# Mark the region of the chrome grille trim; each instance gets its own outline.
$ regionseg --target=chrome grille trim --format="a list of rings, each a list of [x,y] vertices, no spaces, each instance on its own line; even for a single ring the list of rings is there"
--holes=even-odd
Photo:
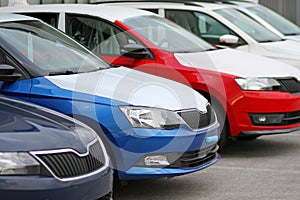
[[[209,104],[206,106],[207,110],[206,112],[200,111],[197,109],[189,109],[176,111],[176,112],[182,119],[186,124],[192,131],[198,131],[209,128],[213,126],[217,123],[217,118],[216,114],[214,110],[210,104]],[[201,116],[205,118],[204,119],[208,117],[214,120],[210,120],[210,121],[211,122],[202,124],[204,122],[198,121],[196,121],[198,117],[194,115],[198,115],[199,116],[198,119],[202,120],[201,119]],[[187,116],[182,116],[187,113],[189,113],[189,115]]]
[[[109,167],[109,158],[106,151],[104,146],[100,139],[98,137],[95,139],[87,144],[87,152],[82,154],[81,154],[76,151],[72,149],[59,149],[55,150],[35,151],[31,151],[30,154],[41,163],[41,165],[47,169],[54,178],[59,180],[62,181],[71,181],[80,179],[88,177],[96,174],[104,170]],[[80,157],[85,157],[89,155],[90,153],[93,154],[90,147],[96,143],[99,142],[101,150],[103,153],[104,161],[103,165],[99,168],[95,170],[88,173],[72,177],[62,178],[56,175],[54,171],[39,157],[45,155],[57,154],[72,153],[77,156]]]

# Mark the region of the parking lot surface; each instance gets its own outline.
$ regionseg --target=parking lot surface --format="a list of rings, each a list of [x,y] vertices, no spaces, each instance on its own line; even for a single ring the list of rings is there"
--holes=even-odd
[[[137,199],[142,200],[159,200],[157,199],[187,200],[210,199],[208,200],[220,199],[224,200],[229,199],[247,199],[280,200],[285,199],[292,200],[296,200],[300,199],[300,132],[292,133],[293,134],[265,136],[252,141],[239,141],[231,143],[222,153],[222,159],[216,164],[204,170],[191,174],[179,177],[168,179],[164,179],[137,181],[131,181],[127,186],[115,189],[115,199],[120,200],[133,200]]]

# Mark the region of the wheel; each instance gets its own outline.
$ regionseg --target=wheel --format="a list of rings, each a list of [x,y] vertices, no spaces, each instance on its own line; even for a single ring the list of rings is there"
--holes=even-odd
[[[228,145],[230,138],[230,131],[229,124],[227,119],[225,110],[224,109],[216,99],[211,99],[211,104],[215,111],[217,116],[218,121],[220,125],[220,138],[218,142],[219,148],[219,152],[222,151],[223,148]]]

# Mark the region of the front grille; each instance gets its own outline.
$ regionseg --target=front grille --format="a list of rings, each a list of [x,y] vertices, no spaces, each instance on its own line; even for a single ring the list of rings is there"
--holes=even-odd
[[[195,130],[200,129],[206,127],[215,122],[215,114],[210,104],[207,107],[207,112],[205,113],[201,112],[197,110],[193,110],[181,111],[177,112],[188,125],[192,130]]]
[[[89,149],[89,154],[85,156],[80,156],[72,152],[55,153],[47,154],[41,154],[35,155],[44,162],[45,166],[49,168],[58,178],[69,178],[83,175],[94,171],[100,168],[104,165],[105,161],[105,157],[102,150],[100,143],[98,141],[91,145]]]
[[[300,82],[297,80],[293,78],[288,78],[290,79],[277,79],[277,80],[281,85],[281,90],[286,92],[293,93],[291,94],[296,93],[300,93]]]
[[[282,121],[283,121],[282,124],[283,125],[288,125],[295,124],[300,122],[300,111],[298,111],[294,112],[286,113]]]
[[[186,152],[184,153],[167,167],[171,168],[192,168],[200,166],[205,164],[213,160],[217,157],[217,154],[218,146],[216,145],[212,146],[211,146],[204,149]],[[168,160],[173,158],[170,158],[168,155]]]

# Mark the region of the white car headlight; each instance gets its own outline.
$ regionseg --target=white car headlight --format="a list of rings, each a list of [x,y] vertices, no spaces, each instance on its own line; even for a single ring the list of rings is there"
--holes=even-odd
[[[23,175],[36,174],[40,174],[40,163],[33,158],[29,153],[23,152],[1,152],[0,155],[0,175]]]
[[[279,90],[280,84],[278,81],[272,78],[237,78],[235,80],[242,90],[262,91],[268,91]]]
[[[175,112],[167,110],[155,108],[142,107],[126,106],[121,106],[120,108],[121,110],[134,128],[145,128],[166,129],[172,129],[177,128],[182,124],[184,123],[181,117]]]

